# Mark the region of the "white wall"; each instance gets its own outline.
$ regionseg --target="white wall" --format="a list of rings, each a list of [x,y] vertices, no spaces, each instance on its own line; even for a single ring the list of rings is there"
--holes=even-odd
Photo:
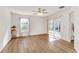
[[[19,27],[20,23],[20,18],[23,17],[31,19],[30,20],[30,35],[45,34],[48,33],[46,31],[47,27],[46,29],[46,24],[45,19],[41,17],[33,16],[21,15],[12,13],[11,17],[12,19],[12,20],[11,24],[16,26],[17,28],[17,36],[20,36],[20,25]]]
[[[11,18],[10,20],[10,14],[8,9],[5,8],[7,7],[0,7],[0,52],[3,48],[8,42],[11,38],[10,31],[10,22]]]
[[[66,40],[66,41],[70,42],[71,38],[71,33],[70,30],[71,32],[70,27],[71,29],[70,25],[70,23],[69,19],[70,21],[69,14],[70,13],[65,13],[61,19],[61,33],[62,39]]]
[[[75,31],[75,35],[74,46],[77,52],[79,52],[79,7],[75,7],[74,10],[74,23]]]

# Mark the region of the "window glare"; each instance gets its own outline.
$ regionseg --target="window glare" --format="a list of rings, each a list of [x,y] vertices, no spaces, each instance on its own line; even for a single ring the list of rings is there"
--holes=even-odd
[[[26,18],[22,18],[21,21],[21,23],[25,23],[28,22],[28,19]]]

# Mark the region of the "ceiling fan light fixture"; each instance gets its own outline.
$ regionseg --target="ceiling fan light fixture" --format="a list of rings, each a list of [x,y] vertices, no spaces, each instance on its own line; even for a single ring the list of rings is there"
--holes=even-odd
[[[42,13],[37,13],[37,15],[41,16],[42,15],[44,14]]]

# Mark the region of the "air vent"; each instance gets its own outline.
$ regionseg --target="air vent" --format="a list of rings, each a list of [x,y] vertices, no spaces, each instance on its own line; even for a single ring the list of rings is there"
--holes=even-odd
[[[64,7],[65,6],[60,6],[59,9],[63,9]]]

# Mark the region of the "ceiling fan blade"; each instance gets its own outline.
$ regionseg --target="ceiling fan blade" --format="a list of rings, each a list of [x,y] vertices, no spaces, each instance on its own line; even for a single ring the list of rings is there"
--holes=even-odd
[[[40,12],[38,11],[32,10],[32,12],[36,12],[34,13]]]
[[[41,10],[44,11],[46,11],[46,9]]]
[[[38,8],[39,11],[41,11],[41,8]]]

